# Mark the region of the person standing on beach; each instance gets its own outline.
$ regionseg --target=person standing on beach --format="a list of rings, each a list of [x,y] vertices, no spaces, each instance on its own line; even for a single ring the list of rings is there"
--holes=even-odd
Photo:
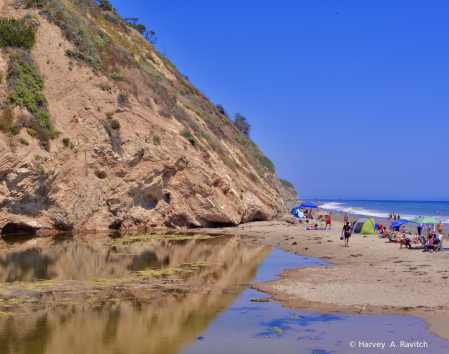
[[[399,222],[401,218],[399,214],[398,215],[397,219]]]
[[[345,213],[344,220],[345,224],[347,222],[349,222],[349,218],[347,214],[348,213]]]
[[[417,232],[418,230],[418,235],[421,236],[422,228],[423,228],[423,224],[421,222],[419,225],[418,223]]]
[[[441,220],[440,221],[440,222],[437,227],[438,228],[438,232],[439,234],[443,234],[443,230],[444,226]]]
[[[392,215],[390,212],[389,217],[389,221],[392,221]]]
[[[349,237],[351,236],[351,232],[352,230],[350,225],[349,227],[349,222],[346,221],[344,226],[343,227],[342,231],[342,235],[344,235],[345,245],[345,247],[348,247],[349,246],[348,241],[349,243]]]
[[[331,215],[327,215],[326,220],[326,222],[325,231],[329,225],[329,230],[331,227],[331,220],[332,222],[331,218]]]

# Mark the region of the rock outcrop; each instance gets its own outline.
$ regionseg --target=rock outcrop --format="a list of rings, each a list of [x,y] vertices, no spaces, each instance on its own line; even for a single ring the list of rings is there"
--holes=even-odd
[[[34,231],[52,231],[171,228],[211,226],[269,219],[294,193],[279,182],[271,163],[250,139],[244,137],[224,114],[180,74],[171,62],[158,53],[137,31],[124,25],[122,20],[114,14],[114,21],[110,20],[111,14],[86,0],[71,3],[55,0],[42,2],[65,8],[64,12],[93,31],[101,63],[94,67],[91,60],[82,60],[79,42],[71,40],[57,12],[51,7],[25,8],[10,0],[0,0],[0,17],[31,18],[39,24],[36,31],[37,40],[30,52],[37,71],[46,80],[42,92],[46,97],[51,123],[50,140],[36,138],[30,126],[37,116],[23,105],[14,104],[14,122],[21,133],[0,132],[0,228],[1,232]],[[18,48],[3,48],[0,63],[0,102],[4,102],[13,88],[7,78],[13,58],[17,57]],[[0,116],[8,108],[3,104]],[[78,60],[72,53],[78,53]]]
[[[291,183],[285,180],[281,179],[279,179],[280,182],[283,188],[282,189],[282,193],[283,199],[285,203],[290,202],[298,202],[299,198],[297,191]]]

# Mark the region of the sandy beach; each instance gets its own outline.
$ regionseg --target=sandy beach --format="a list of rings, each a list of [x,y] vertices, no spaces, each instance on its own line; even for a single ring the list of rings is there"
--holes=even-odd
[[[449,299],[446,293],[449,288],[449,270],[446,266],[449,260],[449,252],[439,252],[435,253],[423,252],[421,245],[413,245],[411,250],[405,248],[374,235],[352,235],[349,242],[349,247],[344,247],[344,242],[340,240],[343,216],[333,215],[332,230],[305,230],[305,224],[292,224],[287,221],[299,221],[288,213],[279,213],[273,220],[248,223],[233,227],[214,229],[203,229],[203,232],[216,232],[248,236],[247,242],[263,245],[272,245],[298,255],[318,257],[336,266],[314,267],[289,269],[280,275],[281,279],[264,283],[253,284],[254,288],[272,296],[272,300],[280,303],[284,307],[296,310],[334,314],[382,315],[395,314],[421,317],[429,323],[429,331],[449,341],[449,328],[445,325],[449,319]]]

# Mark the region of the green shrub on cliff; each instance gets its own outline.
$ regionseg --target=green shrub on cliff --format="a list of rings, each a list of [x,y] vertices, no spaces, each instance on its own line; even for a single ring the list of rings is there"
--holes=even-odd
[[[46,106],[46,99],[44,95],[41,91],[44,87],[44,83],[42,78],[33,62],[30,54],[24,51],[17,52],[11,56],[8,73],[7,75],[8,85],[11,89],[4,103],[26,107],[30,112],[34,113],[38,111],[38,107],[42,106]]]
[[[40,126],[44,128],[50,128],[50,116],[48,112],[43,111],[39,110],[41,111],[36,112],[35,116]]]
[[[288,181],[281,179],[279,179],[280,183],[285,187],[290,188],[294,188],[294,186]]]
[[[270,171],[273,172],[275,172],[274,164],[272,162],[268,157],[260,155],[257,155],[257,158],[260,163]]]
[[[11,134],[16,135],[20,134],[21,128],[17,125],[13,125],[10,129]]]
[[[75,48],[73,49],[67,49],[66,52],[66,56],[77,60],[81,60],[86,62],[91,65],[92,65],[95,63],[95,59],[91,56],[84,53]]]
[[[187,127],[183,129],[185,130],[180,131],[180,135],[181,135],[187,139],[193,146],[197,146],[199,142],[198,141],[191,133],[189,129]]]
[[[7,133],[10,132],[14,118],[13,111],[11,106],[7,106],[4,111],[2,115],[0,115],[0,129],[3,133]]]
[[[32,48],[36,41],[35,30],[31,27],[26,24],[25,20],[21,19],[19,20],[12,18],[0,18],[0,47],[12,47],[25,48],[29,49]]]
[[[4,102],[12,107],[16,105],[27,108],[31,115],[21,121],[22,126],[26,127],[29,135],[38,138],[45,150],[50,150],[49,139],[55,138],[59,135],[57,131],[53,130],[50,119],[50,115],[48,112],[46,96],[41,92],[44,86],[44,81],[29,51],[20,49],[16,49],[14,53],[11,54],[9,64],[7,77],[9,92]]]
[[[120,129],[120,122],[117,120],[113,119],[111,122],[111,124],[112,128],[116,130],[119,129]]]

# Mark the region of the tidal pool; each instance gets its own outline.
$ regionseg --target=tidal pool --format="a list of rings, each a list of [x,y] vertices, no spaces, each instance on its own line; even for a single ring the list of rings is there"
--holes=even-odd
[[[250,302],[268,296],[248,288],[248,283],[273,279],[286,268],[330,265],[319,259],[292,255],[279,249],[240,242],[238,237],[214,237],[190,234],[142,235],[97,235],[62,236],[39,238],[24,236],[19,239],[8,236],[0,239],[0,353],[149,353],[160,354],[227,353],[378,353],[379,349],[360,347],[360,342],[386,342],[384,351],[395,353],[411,351],[418,353],[447,353],[449,346],[447,342],[427,332],[425,321],[413,317],[328,315],[287,310],[273,302]],[[399,348],[400,341],[414,341],[428,342],[428,348]],[[350,348],[350,341],[356,341],[356,347]],[[391,347],[391,342],[399,347]]]

